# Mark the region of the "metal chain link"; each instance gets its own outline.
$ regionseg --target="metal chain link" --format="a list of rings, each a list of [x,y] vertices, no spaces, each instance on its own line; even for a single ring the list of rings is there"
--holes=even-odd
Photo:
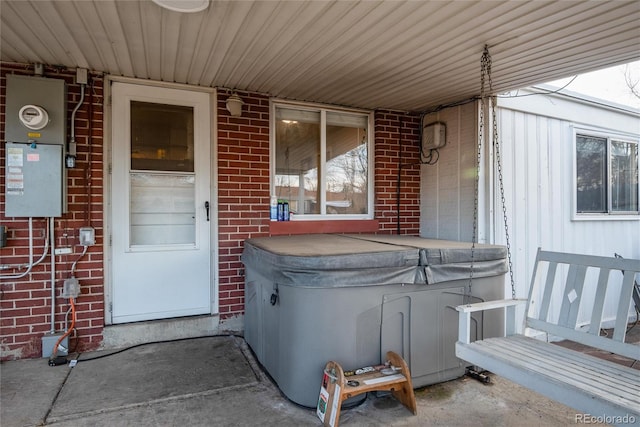
[[[473,232],[471,254],[471,269],[468,290],[470,296],[473,277],[475,243],[478,225],[479,182],[479,173],[481,158],[482,146],[482,142],[484,138],[484,128],[486,97],[485,86],[486,80],[488,80],[489,95],[493,90],[492,86],[491,67],[492,63],[487,44],[485,45],[481,62],[481,94],[480,96],[481,106],[479,114],[479,128],[477,162],[475,184],[474,211],[473,224]],[[516,298],[515,282],[514,278],[510,242],[503,177],[501,156],[497,122],[496,105],[495,99],[491,99],[491,108],[493,131],[493,145],[495,150],[501,201],[505,231],[505,234],[512,299]]]
[[[500,145],[498,130],[496,108],[496,98],[491,99],[493,130],[493,145],[495,150],[499,185],[504,224],[505,232],[505,238],[508,260],[508,267],[510,276],[510,280],[512,299],[516,298],[515,282],[514,278],[511,251],[507,212],[503,178]],[[489,92],[493,94],[491,71],[491,61],[489,56],[489,65],[487,71],[487,76],[489,84]]]
[[[481,160],[482,144],[484,137],[484,120],[485,78],[485,73],[488,64],[490,65],[490,57],[488,52],[488,48],[485,44],[485,48],[481,60],[481,90],[480,99],[482,104],[479,113],[479,127],[477,149],[477,158],[475,171],[474,194],[473,230],[472,238],[470,274],[467,292],[469,297],[472,293],[472,286],[474,271],[475,249],[475,243],[477,238],[478,220],[479,188],[479,172]]]
[[[495,149],[498,175],[503,216],[505,232],[505,239],[506,243],[511,287],[512,297],[514,300],[516,297],[515,284],[513,270],[508,222],[505,194],[503,180],[502,166],[500,148],[500,143],[498,138],[497,121],[495,109],[495,100],[492,103],[493,124],[494,132],[494,145]]]

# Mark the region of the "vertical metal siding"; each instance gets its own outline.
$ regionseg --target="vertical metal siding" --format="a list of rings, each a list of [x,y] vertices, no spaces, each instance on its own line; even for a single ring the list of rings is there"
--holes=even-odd
[[[628,257],[640,258],[640,220],[606,220],[572,221],[572,202],[574,181],[573,168],[574,148],[572,122],[537,115],[505,108],[498,108],[499,132],[502,136],[504,184],[506,191],[515,278],[518,296],[527,296],[537,246],[549,250],[611,256],[618,253]],[[494,243],[505,244],[505,238],[501,214],[494,217],[496,233]],[[615,317],[616,302],[608,301],[605,305],[605,319]],[[580,311],[579,322],[588,322],[590,313]],[[616,125],[616,115],[609,112],[609,123],[613,130]],[[560,304],[556,300],[551,309],[551,316],[556,316]],[[593,299],[594,294],[588,292],[584,298]],[[606,110],[601,109],[600,114],[607,114]],[[496,197],[495,204],[501,201]]]
[[[476,150],[476,139],[475,102],[463,105],[425,116],[424,122],[442,121],[446,123],[446,145],[439,150],[440,156],[436,165],[421,165],[421,219],[420,233],[422,237],[445,239],[470,242],[472,238],[474,201]]]
[[[627,257],[640,258],[640,220],[607,220],[573,221],[574,152],[573,126],[581,124],[605,123],[613,131],[628,131],[634,128],[628,113],[617,112],[594,104],[587,105],[564,99],[550,99],[545,95],[498,101],[502,106],[497,108],[503,174],[516,292],[519,297],[527,297],[537,247],[549,250],[612,256],[617,253]],[[426,120],[441,120],[447,123],[447,145],[440,150],[440,161],[435,165],[423,165],[421,171],[421,210],[420,233],[423,237],[470,241],[472,232],[474,189],[474,166],[476,161],[475,104],[445,109],[436,115],[427,116]],[[506,244],[499,186],[494,163],[492,171],[484,171],[488,182],[493,182],[487,198],[480,201],[480,207],[491,206],[494,214],[490,219],[494,234],[487,239],[489,243]],[[615,317],[615,303],[609,300],[605,306],[605,319]],[[558,316],[561,295],[552,302],[551,315]],[[590,313],[579,312],[579,322],[588,322]],[[511,295],[508,277],[505,283],[505,296]],[[585,298],[592,299],[594,295],[586,293]],[[490,151],[489,145],[485,144],[485,153]],[[555,119],[549,115],[566,116]]]

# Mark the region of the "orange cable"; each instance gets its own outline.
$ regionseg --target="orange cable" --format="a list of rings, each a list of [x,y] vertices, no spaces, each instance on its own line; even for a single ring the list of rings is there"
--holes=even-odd
[[[57,353],[58,347],[63,340],[68,336],[69,336],[75,327],[76,319],[76,314],[75,309],[74,298],[69,298],[70,304],[71,304],[72,316],[72,321],[71,325],[67,330],[64,335],[60,337],[56,343],[51,356],[50,359],[54,359],[56,357]]]

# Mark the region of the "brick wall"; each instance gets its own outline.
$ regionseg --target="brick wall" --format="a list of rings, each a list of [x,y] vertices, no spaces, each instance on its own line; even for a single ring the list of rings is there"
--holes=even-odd
[[[96,348],[102,339],[104,309],[103,244],[103,78],[97,74],[91,74],[83,103],[76,114],[76,124],[77,158],[76,167],[68,170],[68,212],[54,222],[55,243],[57,247],[68,246],[73,247],[73,254],[56,256],[55,275],[56,294],[55,309],[55,331],[63,330],[65,314],[69,307],[67,300],[60,297],[64,280],[69,277],[73,263],[78,260],[82,252],[82,247],[78,245],[78,229],[83,226],[95,227],[97,242],[77,264],[75,274],[81,285],[81,294],[77,299],[77,320],[75,332],[70,339],[71,350],[83,351]],[[26,276],[16,279],[0,279],[0,354],[3,360],[10,359],[41,356],[41,336],[51,330],[51,263],[48,255],[42,263],[36,266]],[[0,223],[8,228],[8,240],[6,248],[0,248],[0,265],[28,263],[28,221],[24,218],[5,218],[5,147],[4,142],[6,74],[34,75],[33,67],[29,65],[2,63],[0,71],[1,120],[0,135]],[[68,70],[45,66],[45,77],[63,79],[67,84],[67,118],[70,123],[72,110],[80,100],[80,86],[75,84],[75,70]],[[43,253],[48,220],[41,218],[33,218],[35,260]],[[6,269],[0,271],[0,275],[14,275],[25,269]]]
[[[242,117],[231,117],[227,111],[225,103],[230,91],[221,88],[218,92],[217,119],[217,133],[218,199],[212,207],[218,211],[219,283],[219,310],[222,319],[243,314],[244,304],[244,273],[241,257],[244,239],[276,234],[269,218],[269,95],[238,91],[244,102]],[[97,74],[90,74],[90,85],[83,103],[77,114],[76,135],[78,154],[76,167],[68,171],[68,213],[55,220],[56,246],[73,246],[74,254],[56,256],[56,303],[55,330],[63,330],[68,303],[60,297],[63,283],[70,275],[72,264],[80,256],[82,247],[77,246],[78,228],[89,225],[96,229],[97,242],[78,263],[75,275],[81,283],[82,292],[77,300],[78,322],[70,343],[72,350],[85,351],[97,348],[101,342],[104,323],[103,224],[103,77]],[[418,140],[419,116],[389,111],[376,111],[375,116],[375,219],[360,230],[391,234],[397,233],[399,217],[401,234],[417,235],[419,228],[419,150]],[[50,330],[50,262],[48,257],[22,279],[1,280],[0,311],[0,340],[2,360],[41,356],[41,336]],[[20,218],[5,218],[4,213],[4,144],[0,144],[0,223],[10,228],[7,248],[0,249],[1,265],[27,262],[27,220]],[[45,77],[63,78],[67,82],[68,98],[68,119],[79,98],[80,87],[75,84],[75,71],[45,66]],[[4,142],[4,109],[5,77],[7,73],[34,75],[32,66],[2,63],[0,86],[2,123],[0,138]],[[47,221],[38,217],[34,220],[35,252],[38,256],[43,252]],[[332,222],[331,231],[354,232],[354,221]],[[400,168],[400,213],[398,217],[398,172]],[[0,273],[9,274],[18,271],[8,270]]]
[[[396,234],[400,229],[400,234],[411,235],[419,235],[420,207],[420,172],[419,115],[402,113],[390,111],[376,111],[375,116],[375,206],[375,218],[379,221],[379,234]],[[398,194],[398,180],[400,184],[400,190]]]
[[[219,252],[219,311],[222,318],[240,314],[244,311],[244,285],[243,266],[240,259],[244,240],[251,237],[265,236],[269,234],[269,203],[270,199],[269,180],[269,96],[244,92],[238,92],[244,103],[242,117],[232,117],[226,109],[226,100],[230,94],[225,90],[219,90],[217,110],[218,118],[218,204],[219,220],[218,224]]]

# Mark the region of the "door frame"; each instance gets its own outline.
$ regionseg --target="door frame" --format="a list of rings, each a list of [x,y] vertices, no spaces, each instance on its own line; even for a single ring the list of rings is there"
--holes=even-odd
[[[210,315],[219,315],[219,250],[218,229],[218,162],[218,138],[217,89],[213,88],[193,86],[182,84],[162,82],[115,76],[105,76],[103,91],[104,96],[103,111],[103,138],[104,142],[103,155],[103,204],[104,232],[103,236],[104,268],[104,326],[113,325],[112,316],[113,288],[113,248],[111,244],[111,238],[113,227],[112,196],[112,182],[113,138],[111,128],[113,122],[111,84],[116,82],[156,87],[202,92],[209,94],[211,120],[210,121],[210,151],[211,155],[210,164],[210,197],[211,205],[210,248],[210,292],[211,296]]]

